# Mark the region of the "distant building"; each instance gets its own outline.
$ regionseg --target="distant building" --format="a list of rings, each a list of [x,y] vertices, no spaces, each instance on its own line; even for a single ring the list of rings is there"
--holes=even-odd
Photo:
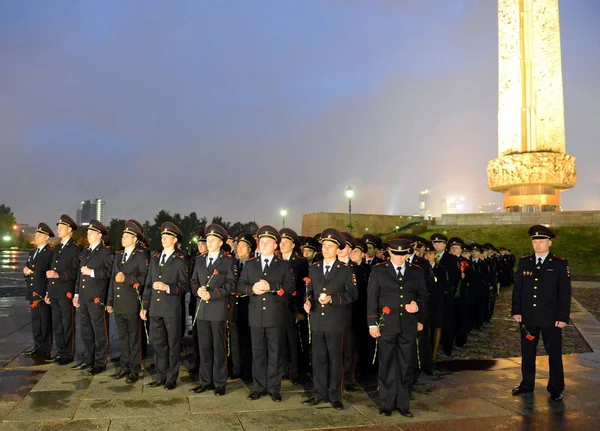
[[[99,198],[91,200],[86,200],[81,202],[81,207],[77,211],[77,219],[76,221],[79,226],[84,226],[89,224],[90,220],[95,219],[99,220],[100,222],[104,224],[105,220],[106,202]]]
[[[427,189],[425,190],[420,191],[419,196],[419,216],[423,217],[426,219],[430,219],[431,217],[431,212],[429,206],[429,190]]]
[[[483,204],[479,205],[479,213],[490,213],[503,212],[503,208],[499,206],[495,203],[493,202],[489,202],[491,203]]]

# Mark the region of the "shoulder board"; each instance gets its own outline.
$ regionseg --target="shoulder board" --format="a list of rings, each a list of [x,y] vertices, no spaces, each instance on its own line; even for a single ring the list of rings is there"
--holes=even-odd
[[[71,245],[72,244],[76,246],[80,246],[80,244],[75,241],[72,241]]]
[[[526,255],[522,256],[521,260],[522,259],[524,259],[529,258],[533,256],[533,254],[528,254],[530,255]]]
[[[566,260],[565,258],[555,255],[552,256],[555,258],[561,260]]]
[[[155,258],[153,257],[158,257],[160,256],[160,252],[156,252],[150,257]]]
[[[184,253],[180,251],[175,251],[175,255],[180,258],[182,259],[186,259],[186,257]]]
[[[413,267],[417,266],[418,268],[418,266],[419,265],[415,264],[409,262],[404,263],[408,266]]]
[[[253,257],[247,260],[250,261],[254,261],[258,260],[258,257],[256,256],[254,257]]]
[[[381,262],[374,265],[373,264],[373,268],[378,267],[384,266],[388,266],[388,262],[386,260],[385,262]]]
[[[124,253],[124,250],[120,250],[115,253],[115,254],[120,255]],[[134,251],[135,253],[135,248]]]
[[[317,261],[319,262],[314,262],[310,265],[312,266],[316,266],[320,267],[321,261]]]

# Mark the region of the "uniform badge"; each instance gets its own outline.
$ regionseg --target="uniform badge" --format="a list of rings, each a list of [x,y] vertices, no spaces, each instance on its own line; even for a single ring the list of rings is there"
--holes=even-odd
[[[356,287],[357,283],[356,276],[353,272],[352,277],[352,281],[353,285],[355,285]]]

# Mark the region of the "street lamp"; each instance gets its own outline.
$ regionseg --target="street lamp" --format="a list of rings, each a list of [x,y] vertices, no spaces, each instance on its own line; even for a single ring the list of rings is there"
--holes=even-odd
[[[280,214],[282,218],[282,227],[285,228],[285,217],[286,217],[288,213],[286,209],[281,209]]]
[[[347,187],[349,188],[345,191],[345,194],[349,201],[349,205],[348,209],[349,217],[348,229],[351,234],[352,230],[352,222],[351,203],[352,199],[354,196],[354,191],[351,187]]]
[[[3,236],[3,240],[6,242],[11,241],[12,238],[8,235],[4,235],[6,236]]]

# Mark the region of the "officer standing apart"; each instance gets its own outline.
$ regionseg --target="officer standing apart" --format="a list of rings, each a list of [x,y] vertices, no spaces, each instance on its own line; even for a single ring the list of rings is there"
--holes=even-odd
[[[176,243],[182,239],[183,235],[180,229],[174,223],[166,222],[161,225],[161,240],[163,251],[152,256],[143,295],[143,308],[140,312],[141,319],[145,321],[150,315],[150,331],[152,339],[152,345],[156,360],[155,364],[157,373],[156,379],[146,386],[155,387],[164,385],[167,390],[175,389],[179,371],[180,363],[181,331],[181,313],[183,312],[180,299],[189,289],[189,282],[187,264],[187,260],[184,254],[176,249]]]
[[[72,232],[77,230],[77,225],[73,219],[64,213],[57,224],[57,232],[61,242],[55,248],[53,253],[51,269],[47,271],[48,285],[45,301],[52,306],[52,321],[54,336],[54,341],[57,352],[54,358],[48,360],[63,365],[72,362],[75,352],[75,311],[72,300],[79,267],[79,260],[82,247],[72,239]]]
[[[379,374],[378,379],[380,406],[380,415],[391,416],[393,410],[398,409],[401,415],[411,418],[409,391],[413,373],[411,369],[411,354],[417,335],[418,313],[425,309],[428,295],[422,268],[406,263],[407,258],[412,252],[410,240],[403,238],[389,240],[390,261],[374,266],[369,280],[368,291],[368,315],[369,329],[371,336],[378,339]]]
[[[571,296],[571,282],[567,260],[554,255],[549,250],[555,235],[550,229],[542,225],[534,225],[529,230],[534,253],[520,259],[516,273],[512,299],[512,318],[521,325],[522,381],[512,392],[514,396],[533,392],[535,384],[535,373],[536,351],[540,334],[543,338],[544,347],[549,359],[549,379],[547,387],[552,401],[561,401],[564,388],[564,375],[562,359],[562,328],[566,327],[569,320]]]
[[[27,264],[23,271],[27,284],[27,292],[31,310],[33,339],[34,345],[23,353],[35,356],[49,358],[52,346],[52,323],[51,306],[42,301],[45,296],[47,287],[47,281],[46,272],[51,269],[53,250],[48,244],[49,238],[54,237],[54,234],[47,224],[39,222],[34,238],[35,249],[30,251],[27,261]]]
[[[309,276],[311,280],[307,287],[307,298],[304,304],[305,311],[310,314],[312,334],[312,370],[314,387],[312,397],[301,403],[315,406],[323,402],[329,401],[336,410],[344,409],[342,401],[343,367],[343,336],[345,331],[349,305],[357,299],[358,293],[354,272],[352,268],[340,262],[337,258],[337,251],[346,247],[346,241],[343,235],[335,229],[329,228],[322,232],[321,237],[323,261],[313,264],[309,269]]]
[[[198,297],[196,324],[200,349],[200,368],[199,372],[200,384],[190,392],[200,393],[213,388],[215,395],[220,396],[225,394],[225,387],[227,380],[227,348],[226,323],[228,315],[229,296],[236,288],[238,275],[236,266],[233,258],[223,252],[221,248],[228,238],[228,234],[224,227],[217,224],[210,224],[205,230],[208,253],[197,257],[191,281],[192,294]]]
[[[274,402],[281,402],[282,358],[283,336],[289,312],[287,307],[289,300],[295,289],[295,280],[293,271],[289,262],[278,258],[274,254],[281,237],[278,231],[273,226],[265,225],[258,229],[257,234],[260,257],[248,260],[244,266],[238,282],[238,290],[243,294],[250,295],[249,306],[249,324],[251,329],[252,357],[253,390],[247,397],[251,400],[256,400],[268,393]]]

